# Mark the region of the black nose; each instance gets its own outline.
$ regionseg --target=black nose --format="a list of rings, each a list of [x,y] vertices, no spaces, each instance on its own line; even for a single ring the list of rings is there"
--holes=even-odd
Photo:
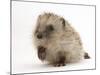
[[[42,34],[38,34],[37,37],[38,39],[42,39]]]

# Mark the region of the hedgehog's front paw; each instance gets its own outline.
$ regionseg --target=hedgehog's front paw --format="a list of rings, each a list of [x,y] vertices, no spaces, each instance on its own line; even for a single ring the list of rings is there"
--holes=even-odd
[[[45,50],[47,49],[42,46],[39,46],[38,49],[38,57],[40,60],[44,60],[46,57],[46,51]]]
[[[53,65],[56,67],[65,66],[67,64],[65,63],[57,63]]]
[[[57,67],[64,66],[66,65],[66,58],[63,54],[62,55],[60,51],[58,54],[58,59],[57,57],[55,64],[53,65]],[[60,53],[60,54],[59,55],[59,53]]]

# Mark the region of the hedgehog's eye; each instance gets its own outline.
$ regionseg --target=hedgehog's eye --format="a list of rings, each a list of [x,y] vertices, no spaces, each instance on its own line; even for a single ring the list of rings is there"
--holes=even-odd
[[[51,25],[49,25],[45,28],[49,31],[53,31],[54,29],[55,28]]]

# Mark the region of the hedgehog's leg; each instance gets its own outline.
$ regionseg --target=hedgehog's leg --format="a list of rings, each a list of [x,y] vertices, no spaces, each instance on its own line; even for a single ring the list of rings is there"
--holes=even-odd
[[[90,59],[90,55],[89,57],[88,53],[85,52],[84,55],[84,59]]]
[[[59,51],[57,57],[58,55],[57,60],[54,65],[54,66],[58,67],[67,65],[66,64],[66,57],[64,52]]]

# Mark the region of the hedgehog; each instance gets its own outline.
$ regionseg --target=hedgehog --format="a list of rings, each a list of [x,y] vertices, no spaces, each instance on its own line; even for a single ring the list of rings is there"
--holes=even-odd
[[[38,58],[42,61],[46,61],[50,64],[54,66],[61,67],[59,66],[64,66],[69,63],[73,63],[78,62],[83,59],[89,59],[90,57],[87,52],[84,51],[82,43],[80,36],[76,30],[70,25],[68,21],[63,18],[63,17],[53,13],[42,13],[44,14],[40,14],[37,19],[36,26],[35,30],[33,34],[34,39],[34,43],[37,49],[37,54]]]

